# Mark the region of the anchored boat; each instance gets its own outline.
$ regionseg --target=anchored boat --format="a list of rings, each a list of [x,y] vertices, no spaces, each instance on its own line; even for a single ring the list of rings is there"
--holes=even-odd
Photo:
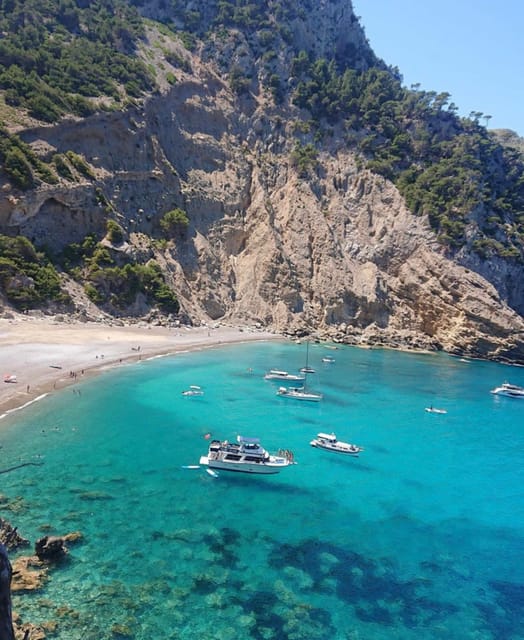
[[[210,443],[208,454],[200,458],[200,464],[212,469],[217,469],[256,474],[277,474],[282,469],[294,463],[292,452],[286,451],[281,455],[273,455],[269,453],[261,446],[259,438],[247,438],[239,435],[236,442],[214,440]]]
[[[339,441],[334,433],[328,434],[322,433],[318,433],[316,438],[310,442],[311,446],[335,452],[357,456],[364,449],[356,445],[340,441]]]
[[[516,398],[524,398],[524,387],[513,384],[506,382],[499,386],[495,388],[491,391],[492,394],[499,395]]]
[[[200,396],[204,395],[204,392],[199,385],[191,385],[188,389],[182,392],[182,395],[187,396]]]
[[[277,394],[278,396],[290,398],[307,401],[318,402],[324,398],[322,394],[306,390],[306,387],[279,387]]]
[[[267,380],[277,380],[281,382],[284,381],[292,382],[296,383],[305,381],[305,375],[299,374],[292,374],[286,371],[274,369],[272,369],[263,377]]]

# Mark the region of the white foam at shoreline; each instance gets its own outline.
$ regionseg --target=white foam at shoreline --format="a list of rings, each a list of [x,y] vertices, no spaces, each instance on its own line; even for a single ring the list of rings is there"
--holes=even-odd
[[[41,400],[46,397],[49,393],[44,393],[29,401],[22,405],[6,411],[2,414],[0,416],[0,420],[4,418],[10,414],[26,408],[32,404]]]

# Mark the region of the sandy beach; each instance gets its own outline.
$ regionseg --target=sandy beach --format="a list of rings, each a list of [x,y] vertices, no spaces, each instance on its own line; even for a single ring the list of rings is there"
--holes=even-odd
[[[238,328],[221,325],[210,327],[165,327],[148,325],[144,323],[124,326],[92,322],[81,323],[61,322],[51,318],[36,318],[18,314],[14,319],[0,319],[0,417],[30,403],[43,394],[52,392],[73,384],[79,384],[85,376],[92,375],[110,367],[121,366],[154,356],[247,341],[277,339],[277,335],[252,328]],[[14,381],[8,382],[9,377]]]

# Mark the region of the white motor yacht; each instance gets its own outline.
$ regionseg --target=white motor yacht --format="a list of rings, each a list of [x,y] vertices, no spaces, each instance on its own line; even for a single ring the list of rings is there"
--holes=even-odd
[[[524,398],[524,387],[513,384],[505,382],[503,384],[491,390],[491,393],[497,395],[501,395],[509,397],[520,398]]]
[[[347,454],[355,456],[359,454],[364,449],[356,445],[340,441],[339,441],[334,433],[328,434],[322,433],[318,433],[316,438],[310,442],[311,446],[335,452]]]
[[[271,455],[261,446],[259,438],[248,438],[241,436],[237,436],[237,442],[214,440],[210,443],[208,454],[200,458],[200,464],[212,469],[224,470],[256,474],[277,474],[282,469],[294,463],[293,454],[289,451],[285,451],[280,455]]]
[[[274,369],[272,369],[263,377],[267,380],[277,380],[281,382],[284,381],[292,382],[296,383],[305,381],[305,375],[301,374],[292,374],[286,371]]]

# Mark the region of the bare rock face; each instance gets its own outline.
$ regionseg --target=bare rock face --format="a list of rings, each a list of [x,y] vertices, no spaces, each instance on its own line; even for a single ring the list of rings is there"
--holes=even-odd
[[[369,171],[361,171],[337,128],[306,175],[300,175],[290,159],[295,140],[293,119],[299,116],[289,107],[271,107],[262,93],[249,96],[249,107],[242,108],[212,61],[193,56],[189,71],[176,70],[177,82],[139,108],[19,132],[20,137],[44,154],[74,151],[86,160],[95,178],[78,177],[77,182],[38,188],[25,194],[13,193],[0,200],[0,232],[19,233],[58,249],[93,232],[102,237],[108,215],[119,222],[126,235],[122,250],[139,259],[156,259],[180,300],[181,314],[197,323],[213,319],[242,324],[255,322],[279,332],[314,332],[343,342],[425,347],[484,357],[524,361],[524,321],[522,317],[522,284],[503,286],[490,267],[461,256],[452,261],[438,243],[425,218],[412,216],[393,184]],[[362,33],[340,3],[321,2],[330,17],[315,36],[318,47],[359,45]],[[164,246],[152,240],[162,237],[160,217],[177,206],[187,213],[190,223],[184,237],[173,238]],[[505,266],[504,282],[524,283],[522,268]],[[313,38],[313,21],[295,23],[298,38]],[[345,40],[330,28],[339,20],[353,24]],[[87,305],[71,284],[69,290],[81,310]],[[145,315],[146,309],[137,301],[134,312]]]

